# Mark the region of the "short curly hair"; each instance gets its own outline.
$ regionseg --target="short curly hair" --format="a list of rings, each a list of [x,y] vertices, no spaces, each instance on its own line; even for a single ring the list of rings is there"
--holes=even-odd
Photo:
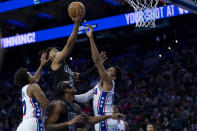
[[[27,69],[25,68],[21,68],[18,70],[17,71],[14,76],[14,81],[17,86],[21,86],[22,87],[28,84],[29,84],[29,76],[27,72]]]

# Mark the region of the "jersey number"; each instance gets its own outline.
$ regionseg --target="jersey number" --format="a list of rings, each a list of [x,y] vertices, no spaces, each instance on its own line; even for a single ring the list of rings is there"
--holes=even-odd
[[[27,115],[26,114],[26,104],[25,100],[22,102],[23,106],[23,116]]]

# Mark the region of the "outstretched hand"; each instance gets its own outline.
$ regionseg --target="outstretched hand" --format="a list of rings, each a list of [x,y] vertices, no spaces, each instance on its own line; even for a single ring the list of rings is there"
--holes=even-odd
[[[47,64],[48,62],[49,60],[50,62],[50,58],[48,59],[46,59],[46,53],[43,53],[41,57],[41,61],[40,59],[41,63],[42,67],[43,66]]]
[[[81,23],[83,18],[84,18],[85,14],[84,10],[83,9],[79,9],[81,10],[77,11],[76,16],[75,18],[71,17],[71,18],[76,25],[76,23],[80,24]]]
[[[107,59],[107,56],[105,52],[103,50],[99,55],[99,60],[102,65]]]
[[[83,122],[84,118],[83,115],[78,115],[71,120],[67,122],[69,124],[67,125],[72,125],[76,123],[80,123]]]
[[[89,28],[86,28],[86,34],[89,38],[93,37],[93,27],[90,25],[86,24],[86,26]]]
[[[120,120],[121,117],[127,117],[125,115],[118,113],[114,113],[116,114],[112,114],[111,117],[113,119]]]

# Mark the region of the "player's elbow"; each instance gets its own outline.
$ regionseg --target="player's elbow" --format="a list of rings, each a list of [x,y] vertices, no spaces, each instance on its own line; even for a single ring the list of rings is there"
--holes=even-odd
[[[81,103],[86,103],[88,100],[85,98],[84,98],[80,100],[76,100]]]
[[[76,95],[75,98],[75,100],[81,103],[89,102],[87,101],[89,100],[88,97],[85,95],[79,95],[81,96]]]

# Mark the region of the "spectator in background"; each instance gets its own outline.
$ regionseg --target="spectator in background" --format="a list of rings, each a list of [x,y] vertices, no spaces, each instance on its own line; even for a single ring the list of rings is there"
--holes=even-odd
[[[164,117],[163,122],[161,125],[161,129],[165,129],[165,130],[169,129],[169,122],[167,117]]]
[[[155,131],[153,124],[147,124],[146,131]]]

